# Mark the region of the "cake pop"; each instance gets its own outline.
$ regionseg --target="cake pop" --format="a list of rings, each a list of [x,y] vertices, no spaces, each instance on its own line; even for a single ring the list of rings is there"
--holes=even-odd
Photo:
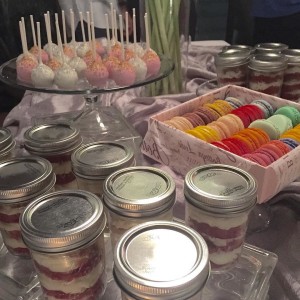
[[[78,46],[77,51],[76,50],[78,56],[82,58],[85,56],[90,49],[90,45],[89,44],[86,40],[85,31],[84,29],[83,18],[82,12],[80,12],[80,19],[82,34],[83,38],[83,42]]]
[[[62,55],[63,59],[63,63],[62,67],[58,69],[59,70],[55,73],[55,77],[54,80],[57,85],[59,88],[68,89],[74,89],[76,86],[78,79],[78,77],[77,72],[68,65],[67,64],[64,59],[64,55]],[[59,46],[61,53],[63,53],[63,49],[62,44],[59,27],[58,22],[55,22],[58,35],[58,40]]]
[[[125,60],[125,53],[123,40],[123,36],[121,33],[121,48],[122,58],[121,63],[114,68],[112,70],[112,76],[116,84],[120,86],[127,86],[131,85],[135,82],[136,76],[135,70],[131,63]],[[121,32],[123,32],[123,24],[122,15],[119,15],[120,29]]]
[[[91,85],[103,88],[106,85],[109,74],[107,69],[101,60],[102,59],[97,59],[96,57],[95,40],[94,25],[92,22],[88,22],[88,26],[91,26],[92,30],[92,47],[93,59],[89,65],[88,65],[86,70],[85,73],[86,78]]]
[[[74,58],[76,56],[76,52],[73,46],[72,45],[68,45],[67,40],[66,32],[65,15],[64,11],[62,9],[62,17],[63,35],[63,52],[66,57],[70,59]],[[55,14],[56,20],[57,18],[57,14]]]
[[[95,45],[96,53],[101,56],[102,55],[105,53],[105,49],[100,41],[95,40]],[[91,23],[95,24],[94,21],[93,3],[94,2],[90,2],[90,9]]]
[[[146,12],[144,18],[145,22],[146,40],[146,50],[142,58],[146,64],[147,68],[147,76],[151,76],[155,75],[159,72],[161,63],[160,60],[160,59],[156,52],[152,49],[150,49],[149,35],[148,22],[147,18],[147,14]]]
[[[43,49],[47,52],[50,57],[50,51],[52,55],[53,56],[59,56],[60,54],[59,46],[52,42],[51,28],[50,19],[50,14],[48,10],[47,14],[44,14],[46,26],[46,28],[49,27],[49,33],[48,32],[47,35],[48,43],[44,45]],[[49,35],[49,37],[48,38],[48,33]]]
[[[36,87],[48,87],[52,86],[54,78],[54,73],[51,68],[47,66],[42,62],[42,58],[40,30],[40,24],[38,21],[37,23],[38,47],[39,52],[38,55],[38,61],[39,63],[37,67],[32,70],[31,76],[32,84]]]
[[[137,43],[136,28],[136,19],[135,8],[133,8],[133,36],[134,40],[133,44],[131,44],[127,45],[127,48],[133,51],[138,57],[142,57],[143,56],[145,51],[142,46]]]
[[[29,51],[31,53],[38,59],[39,57],[39,50],[40,50],[37,44],[36,39],[35,27],[34,24],[33,15],[30,15],[30,17],[32,32],[33,42],[34,44]],[[41,58],[43,63],[46,63],[48,61],[49,57],[46,51],[42,49],[41,50]]]
[[[37,60],[34,55],[33,55],[28,52],[26,34],[25,29],[23,26],[22,21],[19,21],[19,27],[21,38],[23,53],[24,54],[19,55],[16,62],[16,68],[17,76],[18,80],[19,80],[25,83],[30,84],[31,82],[31,74],[33,69],[37,67],[38,63]]]
[[[54,56],[52,51],[53,49],[52,47],[48,47],[49,53],[49,59],[46,63],[46,65],[52,69],[55,73],[62,65],[62,62],[55,57]],[[48,41],[48,45],[52,45],[52,41],[50,29],[50,24],[48,20],[48,15],[46,14],[44,14],[45,24],[46,28],[46,32]]]

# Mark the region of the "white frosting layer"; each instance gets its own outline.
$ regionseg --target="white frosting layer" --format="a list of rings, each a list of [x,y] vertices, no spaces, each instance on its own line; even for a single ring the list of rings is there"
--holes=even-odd
[[[5,236],[5,242],[6,246],[7,246],[14,249],[17,248],[27,248],[25,244],[24,244],[22,240],[18,239],[19,240],[11,238],[7,236]]]
[[[26,206],[29,202],[24,202],[24,206],[22,207],[15,207],[12,205],[1,205],[0,208],[0,212],[1,214],[12,215],[19,214],[23,212]]]
[[[240,226],[247,222],[248,216],[248,212],[242,213],[237,215],[226,217],[221,217],[210,215],[204,213],[200,210],[189,204],[187,204],[186,207],[186,215],[190,217],[192,219],[199,223],[203,223],[207,224],[212,227],[217,227],[224,230],[228,230],[228,229]]]
[[[20,228],[19,223],[10,223],[0,222],[0,228],[5,230],[8,231],[20,231]]]
[[[271,83],[266,83],[254,81],[250,81],[249,84],[249,88],[251,89],[261,91],[259,90],[264,90],[270,87],[275,87],[279,88],[282,84],[282,81],[280,80],[278,80]]]
[[[229,264],[235,261],[239,256],[242,250],[242,246],[238,248],[237,248],[232,251],[228,252],[217,252],[209,255],[210,261],[218,265],[224,265]]]
[[[62,280],[58,280],[52,279],[48,277],[44,274],[43,273],[39,273],[39,279],[43,287],[47,289],[47,290],[56,291],[61,291],[65,293],[75,294],[76,293],[82,293],[82,292],[96,284],[96,283],[103,272],[103,268],[102,263],[100,263],[94,267],[92,271],[87,274],[87,275],[80,277],[68,282]]]

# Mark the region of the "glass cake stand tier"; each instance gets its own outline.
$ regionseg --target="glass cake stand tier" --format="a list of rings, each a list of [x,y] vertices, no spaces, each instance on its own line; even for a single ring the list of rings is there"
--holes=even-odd
[[[3,64],[0,68],[0,81],[15,88],[20,88],[33,91],[37,93],[45,93],[67,95],[82,95],[85,101],[85,108],[81,111],[58,116],[54,115],[50,116],[43,116],[48,123],[57,120],[71,124],[80,129],[83,136],[91,140],[103,140],[103,137],[111,137],[111,133],[116,132],[121,128],[125,118],[119,118],[120,114],[115,113],[115,109],[106,108],[102,105],[101,96],[106,93],[111,93],[144,86],[151,83],[158,81],[168,76],[174,69],[174,63],[166,56],[160,55],[161,65],[159,72],[155,75],[147,77],[141,81],[136,81],[134,84],[126,86],[117,86],[113,80],[108,80],[105,86],[102,88],[91,86],[86,79],[79,79],[77,86],[73,89],[63,89],[59,88],[55,85],[45,88],[36,87],[30,84],[27,84],[18,80],[16,69],[16,58],[13,59]],[[123,127],[129,127],[125,123]]]

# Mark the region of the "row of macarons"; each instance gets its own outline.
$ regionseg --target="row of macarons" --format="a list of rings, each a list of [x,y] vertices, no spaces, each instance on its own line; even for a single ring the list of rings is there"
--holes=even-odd
[[[247,128],[254,120],[268,118],[274,114],[274,108],[266,100],[256,100],[249,104],[245,104],[242,100],[232,97],[228,97],[223,100],[219,99],[211,103],[206,103],[191,112],[188,112],[180,116],[176,116],[168,120],[164,121],[165,124],[185,132],[193,129],[199,126],[209,125],[213,127],[220,125],[213,122],[218,121],[227,124],[223,126],[228,133],[227,126],[237,122],[243,124],[243,128]],[[229,132],[233,130],[233,128],[229,128]],[[221,128],[221,137],[223,136]]]

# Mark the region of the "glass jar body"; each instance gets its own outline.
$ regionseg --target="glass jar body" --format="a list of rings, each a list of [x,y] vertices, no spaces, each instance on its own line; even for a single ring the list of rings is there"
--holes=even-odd
[[[247,87],[248,83],[248,64],[247,62],[242,64],[230,66],[228,65],[216,64],[217,79],[219,87],[221,87],[227,85],[236,85],[240,86]]]
[[[210,259],[212,270],[221,270],[229,268],[237,261],[241,253],[247,229],[250,210],[244,212],[226,215],[224,214],[215,214],[207,212],[186,201],[185,220],[187,225],[197,231],[205,240],[208,246]]]
[[[89,178],[89,179],[82,177],[77,174],[75,174],[77,183],[79,189],[85,190],[93,193],[100,197],[102,197],[103,193],[103,188],[104,178],[95,178],[93,179]]]
[[[275,96],[280,97],[284,76],[284,69],[278,70],[269,70],[269,71],[250,68],[249,69],[249,88],[252,90],[263,93]]]
[[[135,218],[133,217],[127,217],[116,213],[111,210],[108,209],[106,210],[107,214],[111,240],[112,248],[114,250],[115,246],[120,239],[120,238],[126,231],[135,226],[142,223],[150,221],[162,220],[167,221],[173,221],[173,207],[171,207],[171,208],[159,214],[155,214],[154,216],[140,217]]]
[[[104,293],[106,287],[105,254],[104,235],[103,232],[87,244],[74,250],[67,251],[59,253],[48,253],[31,250],[31,253],[40,283],[42,287],[44,295],[47,299],[59,300],[60,299],[84,299],[99,300]]]
[[[285,70],[282,88],[281,91],[281,97],[285,99],[290,100],[295,102],[299,102],[300,100],[300,64],[298,63],[292,64],[294,63],[289,63],[287,69]]]
[[[0,228],[3,240],[4,243],[10,253],[14,255],[26,258],[30,258],[30,251],[24,243],[21,236],[21,231],[19,223],[19,218],[22,213],[27,205],[39,196],[45,195],[49,193],[54,192],[54,188],[53,187],[46,192],[40,195],[35,195],[35,197],[31,199],[24,201],[15,203],[7,204],[0,204]]]

